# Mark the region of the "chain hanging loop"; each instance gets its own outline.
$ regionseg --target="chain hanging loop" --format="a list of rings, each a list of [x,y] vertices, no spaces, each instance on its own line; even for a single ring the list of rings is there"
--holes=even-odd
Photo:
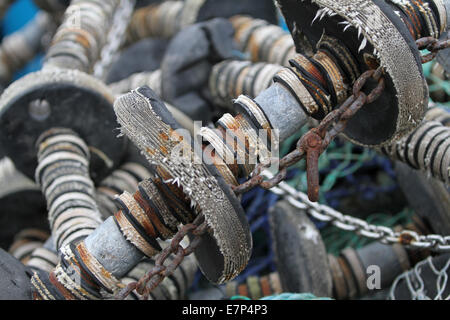
[[[380,68],[367,71],[360,76],[355,83],[353,89],[353,95],[348,98],[339,108],[329,113],[321,122],[318,127],[312,129],[307,133],[298,141],[296,149],[281,159],[269,159],[257,165],[249,180],[238,186],[232,186],[235,193],[239,194],[244,193],[259,185],[265,189],[271,189],[287,178],[287,168],[306,158],[308,185],[308,194],[311,201],[318,201],[319,185],[318,160],[320,156],[337,136],[344,131],[348,121],[367,103],[371,103],[379,97],[385,88],[385,81],[382,75],[383,73],[381,66]],[[264,181],[260,173],[274,164],[279,166],[279,173],[269,180]],[[367,82],[371,78],[377,81],[378,85],[367,95],[361,90]]]
[[[423,56],[422,57],[422,63],[426,63],[431,61],[436,57],[440,50],[444,50],[445,49],[450,48],[450,40],[448,36],[447,35],[447,39],[441,40],[431,37],[425,37],[417,40],[416,43],[419,49],[422,50],[426,49],[431,52],[430,53]]]
[[[155,261],[155,266],[144,276],[138,281],[129,284],[117,294],[115,298],[119,300],[123,300],[134,290],[143,297],[144,300],[148,300],[150,293],[167,277],[171,276],[183,261],[185,257],[190,255],[193,253],[200,243],[201,236],[208,232],[208,227],[203,215],[199,214],[193,222],[193,223],[182,226],[172,239],[169,245],[164,250],[160,252]],[[193,236],[188,246],[185,248],[180,244],[189,233]],[[174,257],[170,264],[166,266],[164,264],[168,258],[173,255]]]

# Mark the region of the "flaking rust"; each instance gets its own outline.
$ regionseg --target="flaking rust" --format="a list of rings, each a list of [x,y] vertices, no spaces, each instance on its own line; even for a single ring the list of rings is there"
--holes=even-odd
[[[215,258],[224,260],[223,262],[207,259],[201,260],[204,253],[201,245],[196,252],[200,267],[213,282],[222,283],[233,278],[239,274],[247,264],[251,251],[252,243],[246,220],[238,217],[243,214],[242,209],[229,188],[217,172],[210,172],[211,168],[206,166],[188,143],[172,130],[180,129],[163,104],[154,98],[154,93],[150,90],[141,88],[117,99],[114,107],[122,133],[129,137],[141,150],[147,150],[146,157],[151,164],[159,166],[171,176],[166,182],[179,185],[187,197],[191,200],[192,206],[202,212],[208,225],[211,229],[213,239],[204,239],[206,249],[208,241],[216,241],[217,250],[221,253]],[[171,158],[171,152],[178,147],[189,152],[186,162]],[[210,264],[223,264],[223,270],[212,268]],[[159,139],[165,135],[170,139]]]
[[[4,175],[6,194],[0,203],[16,217],[36,190],[47,205],[44,220],[50,227],[48,236],[39,231],[16,233],[9,254],[33,270],[32,276],[0,250],[0,298],[20,297],[46,300],[181,299],[192,286],[198,266],[211,285],[228,283],[227,294],[248,296],[253,299],[286,291],[343,299],[356,299],[372,293],[370,270],[374,265],[380,267],[380,288],[397,287],[402,273],[414,267],[416,277],[425,257],[450,251],[447,216],[449,199],[450,146],[449,115],[433,110],[421,121],[428,103],[427,68],[421,67],[450,45],[447,35],[450,21],[450,0],[188,0],[184,1],[130,0],[34,0],[46,13],[28,26],[5,38],[0,46],[0,89],[39,47],[47,48],[42,69],[13,82],[0,96],[0,152],[10,157],[19,171],[34,178],[41,187],[17,191]],[[363,214],[391,200],[396,210],[411,205],[418,215],[412,217],[413,223],[390,227],[372,224],[370,219],[338,212],[350,210]],[[413,172],[397,176],[406,198],[393,186],[384,191],[389,178],[395,180],[387,158],[373,170],[362,148],[374,148],[390,158],[422,172],[417,180]],[[448,259],[444,269],[435,272],[436,282],[418,279],[423,288],[413,293],[414,297],[434,298],[428,284],[437,285],[435,300],[444,298],[441,281],[450,268]],[[351,248],[339,237],[328,240],[328,225],[374,241]],[[268,242],[258,244],[250,263],[253,243],[251,230],[260,242],[266,232]],[[274,3],[278,5],[289,30],[278,25]],[[360,146],[353,150],[351,144],[330,143],[341,135]],[[292,186],[294,181],[308,183],[308,195]],[[293,140],[307,124],[310,128],[295,144]],[[54,33],[53,20],[61,23],[50,44],[50,35]],[[432,95],[446,99],[443,86]],[[208,122],[196,131],[194,119]],[[13,225],[18,220],[29,220],[23,216],[0,225]],[[410,219],[409,213],[403,211],[394,217]],[[284,294],[280,298],[297,299],[298,295]],[[334,154],[336,149],[347,153],[345,158]],[[320,182],[334,189],[320,190]],[[206,299],[221,298],[204,292]],[[332,202],[333,208],[317,201]],[[376,175],[377,183],[366,183]],[[306,159],[306,167],[298,163]]]

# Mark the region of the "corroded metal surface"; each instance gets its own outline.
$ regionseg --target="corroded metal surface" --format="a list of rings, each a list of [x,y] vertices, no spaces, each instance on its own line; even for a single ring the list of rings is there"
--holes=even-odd
[[[194,163],[202,163],[197,154],[191,149],[191,145],[175,132],[177,128],[175,122],[168,114],[163,104],[154,99],[147,91],[137,90],[116,100],[115,109],[122,131],[143,151],[150,162],[161,167],[170,174],[172,183],[177,183],[182,187],[184,192],[191,200],[194,207],[198,207],[204,216],[208,225],[212,230],[213,239],[208,240],[217,242],[217,249],[223,257],[223,269],[210,271],[212,280],[219,283],[233,278],[244,268],[248,261],[251,248],[251,239],[246,226],[240,217],[242,213],[238,205],[230,202],[231,192],[217,181],[222,178],[218,175],[210,172],[211,169],[202,164]],[[189,151],[188,160],[181,163],[171,157],[173,149],[179,148]],[[201,268],[205,266],[199,261]],[[208,273],[209,269],[203,271]]]
[[[392,108],[389,112],[392,116],[392,128],[386,128],[386,121],[377,125],[382,126],[388,135],[383,137],[377,142],[370,138],[365,141],[358,141],[357,137],[358,127],[364,123],[367,132],[367,122],[362,119],[362,112],[357,116],[349,124],[346,134],[352,141],[366,145],[374,145],[394,141],[414,129],[420,122],[428,102],[428,91],[422,71],[418,50],[413,49],[412,43],[414,40],[403,25],[401,19],[395,15],[391,9],[377,1],[360,0],[356,1],[315,1],[278,0],[278,4],[287,19],[292,32],[296,22],[302,30],[311,41],[318,41],[320,36],[312,23],[314,19],[317,26],[327,24],[326,34],[340,32],[340,38],[345,43],[350,44],[349,48],[359,61],[364,61],[363,53],[373,54],[380,62],[391,82],[394,92],[386,93],[392,97]],[[296,13],[299,6],[304,6],[303,22]],[[346,32],[341,33],[343,23],[346,28]],[[375,107],[367,109],[376,112]],[[343,35],[347,35],[348,40],[344,40]],[[332,31],[331,25],[338,29]],[[378,106],[376,110],[383,110]],[[336,19],[337,15],[341,19]]]

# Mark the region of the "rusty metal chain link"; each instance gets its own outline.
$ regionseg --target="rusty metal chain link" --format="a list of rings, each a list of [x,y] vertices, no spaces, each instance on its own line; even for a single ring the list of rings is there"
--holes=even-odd
[[[422,63],[426,63],[432,61],[437,55],[439,51],[445,49],[450,48],[450,40],[448,35],[447,34],[447,39],[441,40],[431,37],[425,37],[417,40],[416,43],[418,47],[421,50],[426,49],[431,52],[430,53],[423,56],[422,57]]]
[[[385,83],[382,73],[382,68],[372,70],[368,70],[359,77],[355,83],[353,89],[352,94],[339,108],[329,113],[321,122],[318,127],[312,129],[307,133],[298,141],[296,149],[281,159],[272,158],[257,165],[249,180],[238,186],[232,186],[235,193],[240,194],[244,193],[259,185],[265,189],[270,189],[277,185],[287,177],[287,168],[306,158],[308,182],[308,195],[312,201],[317,201],[319,189],[318,164],[318,160],[320,156],[334,139],[343,132],[349,119],[367,103],[375,101],[381,94],[385,87]],[[272,178],[265,181],[260,172],[275,164],[279,165],[279,172]],[[378,84],[368,96],[361,90],[370,78],[377,80]]]
[[[250,179],[239,186],[233,188],[236,193],[243,193],[255,187],[259,186],[287,199],[291,204],[300,209],[305,210],[313,217],[323,222],[329,222],[340,229],[354,232],[361,236],[379,241],[386,244],[394,244],[399,243],[414,249],[429,249],[435,251],[450,252],[450,236],[444,236],[435,234],[421,235],[414,231],[408,230],[397,232],[387,227],[372,225],[365,221],[351,216],[345,215],[327,206],[317,203],[319,188],[318,161],[319,157],[337,135],[343,132],[348,121],[361,107],[376,100],[383,92],[385,85],[381,67],[375,70],[370,70],[361,75],[355,83],[353,89],[353,95],[346,100],[340,107],[329,114],[324,118],[317,128],[313,128],[298,141],[296,149],[281,159],[271,159],[264,163],[260,163],[255,169]],[[306,157],[307,167],[308,195],[291,187],[284,181],[287,175],[287,168]],[[428,49],[431,53],[422,57],[422,62],[426,63],[434,59],[439,51],[450,47],[450,39],[443,40],[428,37],[417,40],[418,49]],[[377,80],[379,85],[368,95],[361,91],[365,84],[371,78]],[[280,171],[275,175],[267,170],[272,163],[277,163]]]
[[[276,158],[269,159],[257,165],[249,180],[238,186],[232,186],[235,193],[240,194],[247,192],[257,186],[267,189],[271,189],[285,179],[287,175],[287,168],[306,158],[308,189],[308,196],[311,201],[317,201],[319,192],[318,160],[320,156],[329,145],[339,134],[343,132],[349,119],[366,104],[374,102],[382,93],[385,87],[385,82],[382,76],[383,70],[379,67],[378,69],[366,71],[354,83],[352,95],[337,109],[329,113],[321,122],[317,128],[313,128],[298,141],[296,149],[281,159]],[[435,58],[439,51],[450,47],[450,39],[440,40],[430,37],[426,37],[415,41],[419,49],[428,49],[431,53],[422,57],[422,63],[428,62]],[[274,164],[278,165],[279,171],[275,176],[268,180],[264,180],[261,172]],[[364,86],[371,77],[379,83],[368,96],[361,91]]]
[[[321,122],[318,127],[312,129],[298,141],[296,149],[281,159],[270,159],[257,165],[249,180],[241,185],[232,187],[235,193],[240,194],[248,191],[257,186],[267,189],[287,199],[291,204],[300,209],[305,210],[314,218],[324,222],[329,222],[341,229],[354,232],[363,237],[374,239],[386,244],[392,244],[399,243],[414,249],[430,249],[436,251],[450,251],[450,236],[432,235],[420,235],[416,232],[409,230],[397,232],[387,227],[372,225],[361,219],[345,215],[327,206],[317,203],[319,188],[318,160],[320,156],[334,139],[344,131],[348,121],[366,104],[374,102],[382,93],[385,87],[382,67],[364,72],[354,83],[352,94],[339,108],[329,113]],[[158,255],[154,268],[138,281],[129,284],[117,294],[116,299],[124,299],[134,290],[147,300],[151,291],[155,289],[166,277],[171,275],[182,262],[185,257],[193,253],[200,241],[200,237],[208,230],[204,218],[200,213],[193,223],[182,226],[168,246]],[[287,175],[287,168],[306,158],[308,189],[307,195],[291,187],[284,181]],[[450,47],[450,40],[440,41],[433,39],[424,38],[417,41],[418,49],[427,49],[432,52],[422,58],[424,63],[432,60],[439,50]],[[368,94],[361,91],[369,79],[374,79],[379,84]],[[181,247],[181,242],[188,233],[195,236],[186,248]],[[279,172],[275,175],[266,169],[275,163],[279,165]],[[168,266],[163,265],[172,254],[174,258]]]
[[[144,300],[148,300],[151,291],[155,289],[165,278],[171,276],[183,261],[185,257],[193,253],[200,243],[200,237],[209,230],[203,215],[200,213],[192,223],[182,226],[172,239],[170,244],[163,250],[159,253],[156,259],[154,268],[151,270],[137,282],[133,282],[129,284],[116,295],[116,299],[123,300],[134,290],[143,297]],[[194,236],[190,241],[189,245],[185,248],[182,247],[181,243],[188,234]],[[174,254],[174,258],[170,264],[166,266],[164,264],[168,258]]]

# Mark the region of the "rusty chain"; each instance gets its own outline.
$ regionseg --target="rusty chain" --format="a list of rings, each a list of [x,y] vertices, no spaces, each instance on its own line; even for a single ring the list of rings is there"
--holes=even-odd
[[[447,39],[443,40],[439,40],[435,38],[431,37],[425,37],[417,40],[416,43],[419,49],[422,50],[426,49],[431,52],[430,53],[423,56],[422,57],[422,63],[426,63],[432,61],[437,55],[439,51],[445,49],[450,48],[450,40],[448,36],[447,35]]]
[[[375,239],[384,243],[400,243],[407,246],[420,249],[427,248],[439,251],[448,251],[450,247],[450,237],[445,237],[438,235],[419,235],[413,231],[405,230],[401,232],[396,232],[386,227],[370,225],[365,221],[349,216],[344,215],[328,207],[315,203],[318,199],[319,185],[318,161],[320,156],[337,136],[344,131],[349,120],[366,104],[374,102],[382,93],[385,87],[382,67],[364,72],[355,82],[351,96],[337,109],[329,113],[321,122],[318,127],[312,129],[299,139],[296,149],[281,159],[272,158],[257,165],[249,180],[238,186],[232,186],[235,193],[240,194],[247,192],[257,186],[268,189],[282,196],[287,196],[290,202],[301,208],[308,209],[308,212],[318,220],[331,222],[336,226],[345,230],[354,231],[363,236]],[[165,248],[157,257],[154,268],[137,282],[130,283],[116,295],[116,299],[124,299],[134,290],[147,301],[151,291],[155,289],[165,278],[173,274],[185,257],[193,253],[200,243],[200,237],[208,231],[203,215],[199,214],[193,223],[184,225],[173,238],[170,245]],[[306,158],[308,192],[307,196],[287,185],[284,181],[287,176],[287,168]],[[430,37],[426,37],[415,41],[419,49],[428,49],[430,53],[422,57],[422,64],[434,59],[439,51],[450,47],[450,39],[440,40]],[[378,84],[368,95],[361,90],[370,79],[374,79]],[[195,236],[186,248],[181,247],[181,241],[189,234]],[[273,164],[278,164],[279,171],[275,176],[266,170]],[[163,264],[173,253],[175,257],[167,267]]]
[[[172,239],[170,244],[163,250],[159,253],[155,261],[155,266],[144,276],[139,281],[130,283],[117,294],[115,298],[119,300],[124,300],[134,289],[144,300],[148,300],[151,291],[155,289],[165,278],[171,276],[183,261],[185,257],[193,253],[200,243],[201,236],[209,230],[203,215],[200,213],[192,223],[182,226]],[[183,248],[181,243],[188,234],[190,234],[194,236],[187,247]],[[164,264],[166,260],[174,253],[174,258],[170,264],[166,266]]]
[[[308,189],[308,196],[311,201],[317,202],[319,194],[319,184],[318,161],[320,156],[334,139],[343,132],[349,119],[366,104],[374,102],[382,93],[385,86],[385,82],[382,76],[383,70],[379,67],[378,69],[366,71],[354,83],[352,95],[337,109],[328,114],[321,122],[317,128],[313,128],[308,132],[298,141],[296,149],[281,159],[276,158],[272,158],[258,164],[252,173],[250,179],[238,186],[231,186],[236,194],[242,194],[258,186],[266,189],[270,189],[276,186],[281,182],[286,179],[287,173],[287,168],[306,158],[307,177]],[[440,40],[430,37],[425,37],[415,41],[420,50],[424,49],[428,49],[430,53],[422,57],[422,63],[428,62],[434,59],[437,55],[439,51],[450,47],[450,39]],[[265,180],[261,173],[273,165],[278,165],[279,170],[277,174],[269,180]],[[364,86],[371,77],[379,83],[368,96],[361,91]]]
[[[253,172],[249,180],[238,186],[232,186],[235,193],[240,194],[247,192],[257,186],[260,186],[265,189],[270,189],[276,186],[287,177],[287,168],[306,158],[308,189],[308,195],[311,201],[317,201],[318,197],[319,187],[318,159],[330,144],[339,134],[343,132],[349,119],[366,104],[375,101],[381,94],[385,87],[382,68],[377,69],[369,70],[362,74],[354,83],[352,94],[339,108],[329,113],[321,122],[318,127],[312,129],[307,133],[298,141],[296,149],[281,159],[276,158],[272,158],[258,164]],[[272,179],[265,180],[261,173],[274,164],[278,164],[279,172]],[[369,79],[373,79],[379,83],[367,96],[362,90]]]
[[[319,221],[328,222],[340,229],[354,232],[361,236],[368,238],[373,239],[385,244],[400,244],[416,250],[429,249],[438,252],[450,252],[450,236],[444,236],[436,234],[420,235],[417,232],[409,230],[395,231],[387,227],[369,224],[369,223],[361,219],[343,214],[327,206],[311,201],[311,197],[291,187],[285,182],[281,180],[271,188],[272,192],[286,199],[294,206],[299,209],[306,210],[307,213]],[[353,94],[340,108],[335,111],[340,120],[326,134],[325,139],[321,140],[323,135],[323,128],[329,128],[329,120],[334,121],[334,116],[324,120],[318,128],[318,138],[313,141],[312,145],[318,144],[314,148],[325,147],[345,128],[346,121],[359,109],[357,103],[354,108],[350,107],[344,112],[345,105],[350,102],[350,99],[355,97],[359,90],[363,87],[365,82],[364,77],[370,76],[367,74],[356,81],[362,80],[359,84],[355,83]],[[445,49],[450,47],[450,39],[439,41],[433,38],[423,38],[416,41],[419,49],[428,49],[431,53],[422,58],[423,63],[429,62],[436,56],[438,51]],[[379,86],[367,97],[366,103],[373,101],[381,94],[381,86],[384,85],[379,82]],[[269,181],[277,181],[279,177],[273,175],[270,171],[266,170],[259,174],[262,175],[261,182],[265,177]],[[299,140],[298,145],[303,146],[307,141],[307,134]],[[371,75],[375,78],[380,75],[379,68]],[[314,156],[314,160],[318,159],[319,151]],[[310,191],[308,183],[308,192]],[[314,132],[313,128],[310,132]]]

